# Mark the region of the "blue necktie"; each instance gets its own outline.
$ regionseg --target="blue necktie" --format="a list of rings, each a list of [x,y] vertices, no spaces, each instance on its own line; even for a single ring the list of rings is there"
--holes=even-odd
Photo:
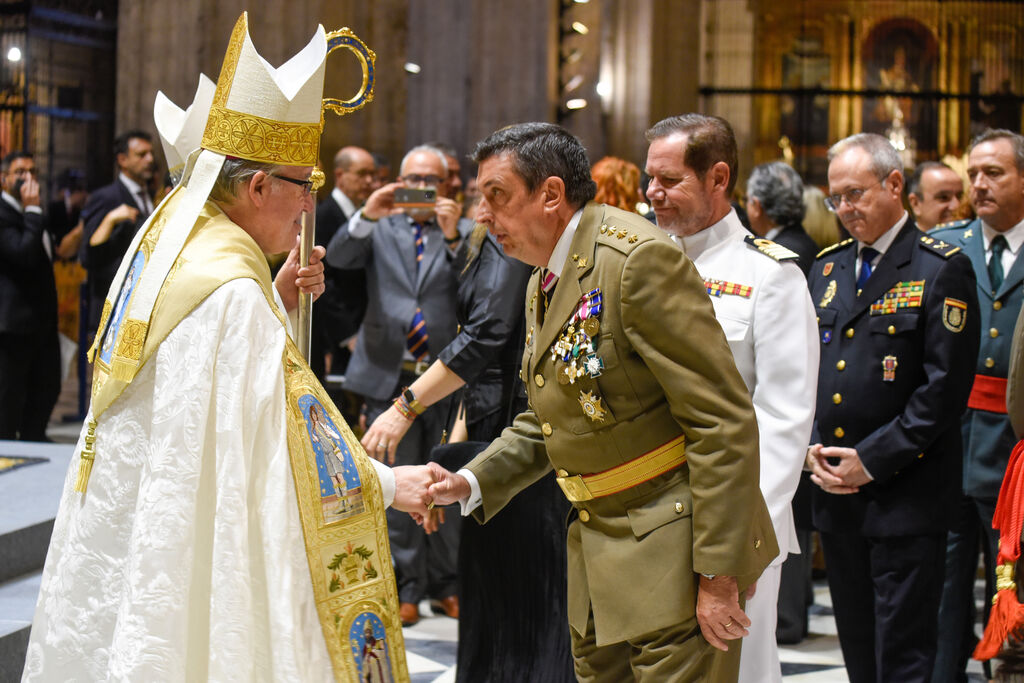
[[[862,288],[869,278],[873,270],[870,262],[881,253],[870,247],[865,247],[861,252],[861,258],[862,262],[860,272],[857,281],[858,294]]]

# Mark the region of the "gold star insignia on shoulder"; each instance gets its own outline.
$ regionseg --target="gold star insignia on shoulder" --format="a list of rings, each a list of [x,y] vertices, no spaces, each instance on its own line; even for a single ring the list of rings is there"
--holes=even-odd
[[[580,256],[577,262],[577,267],[580,268],[586,268],[588,264],[588,259],[584,256]]]
[[[616,235],[617,239],[622,239],[626,237],[628,233],[629,232],[625,229],[619,229]]]
[[[973,229],[969,229],[964,232],[962,236],[966,239],[971,238],[973,235]]]
[[[631,244],[636,243],[638,240],[638,235],[636,234],[631,234],[628,239],[628,242]]]

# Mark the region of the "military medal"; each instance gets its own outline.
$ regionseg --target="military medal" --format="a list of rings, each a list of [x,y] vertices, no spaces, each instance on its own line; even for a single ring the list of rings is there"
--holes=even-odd
[[[899,282],[886,292],[883,297],[875,301],[870,308],[870,315],[874,316],[894,313],[902,309],[921,307],[925,280]]]
[[[883,381],[888,382],[893,382],[895,379],[895,370],[898,364],[896,356],[892,355],[887,355],[882,359],[883,375]]]
[[[828,306],[836,295],[837,289],[837,285],[836,280],[831,280],[828,284],[825,292],[819,304],[820,309]]]
[[[590,378],[595,378],[601,375],[604,368],[604,364],[603,359],[592,353],[586,357],[584,364],[585,369]]]
[[[830,261],[830,262],[824,264],[822,274],[825,277],[829,276],[832,272],[834,263]]]
[[[601,406],[601,397],[595,397],[592,392],[583,392],[581,389],[579,401],[585,415],[593,421],[598,422],[603,421],[606,410]]]
[[[600,328],[598,317],[602,309],[602,299],[600,289],[596,288],[583,296],[572,316],[565,324],[562,331],[550,349],[551,359],[556,365],[556,376],[560,384],[572,384],[590,370],[586,367],[584,359],[594,353],[594,339]]]

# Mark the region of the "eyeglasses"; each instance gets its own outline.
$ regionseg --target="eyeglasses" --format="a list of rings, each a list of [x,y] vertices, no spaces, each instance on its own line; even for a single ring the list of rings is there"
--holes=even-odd
[[[418,184],[435,185],[439,184],[442,180],[439,176],[433,175],[407,175],[401,177],[401,180],[407,184],[414,185]]]
[[[852,206],[856,205],[862,198],[867,191],[877,185],[882,185],[885,180],[880,180],[865,188],[854,188],[842,193],[834,194],[827,196],[824,201],[828,209],[833,212],[838,212],[843,200]]]
[[[313,179],[301,180],[297,179],[275,174],[267,174],[273,177],[301,187],[302,187],[304,195],[310,195],[313,184]]]

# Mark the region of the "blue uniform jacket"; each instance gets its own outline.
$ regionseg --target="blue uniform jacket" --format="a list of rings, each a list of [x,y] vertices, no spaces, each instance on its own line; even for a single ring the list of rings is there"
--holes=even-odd
[[[835,533],[854,533],[869,536],[894,536],[942,532],[948,524],[961,486],[961,443],[959,425],[973,379],[980,318],[971,262],[956,249],[921,234],[909,218],[858,295],[855,282],[856,244],[852,239],[820,253],[811,270],[809,284],[818,317],[821,351],[816,413],[811,443],[855,448],[874,480],[852,495],[834,495],[815,489],[812,512],[816,528]]]
[[[980,310],[980,345],[975,368],[975,374],[1004,379],[1008,376],[1010,351],[1015,323],[1024,297],[1024,259],[1020,253],[998,290],[993,292],[988,274],[981,221],[975,220],[970,222],[961,221],[932,231],[929,236],[960,248],[970,259],[977,281],[977,294]],[[1017,441],[1006,413],[968,408],[963,418],[962,429],[964,448],[963,487],[968,495],[995,503],[1011,451]]]

